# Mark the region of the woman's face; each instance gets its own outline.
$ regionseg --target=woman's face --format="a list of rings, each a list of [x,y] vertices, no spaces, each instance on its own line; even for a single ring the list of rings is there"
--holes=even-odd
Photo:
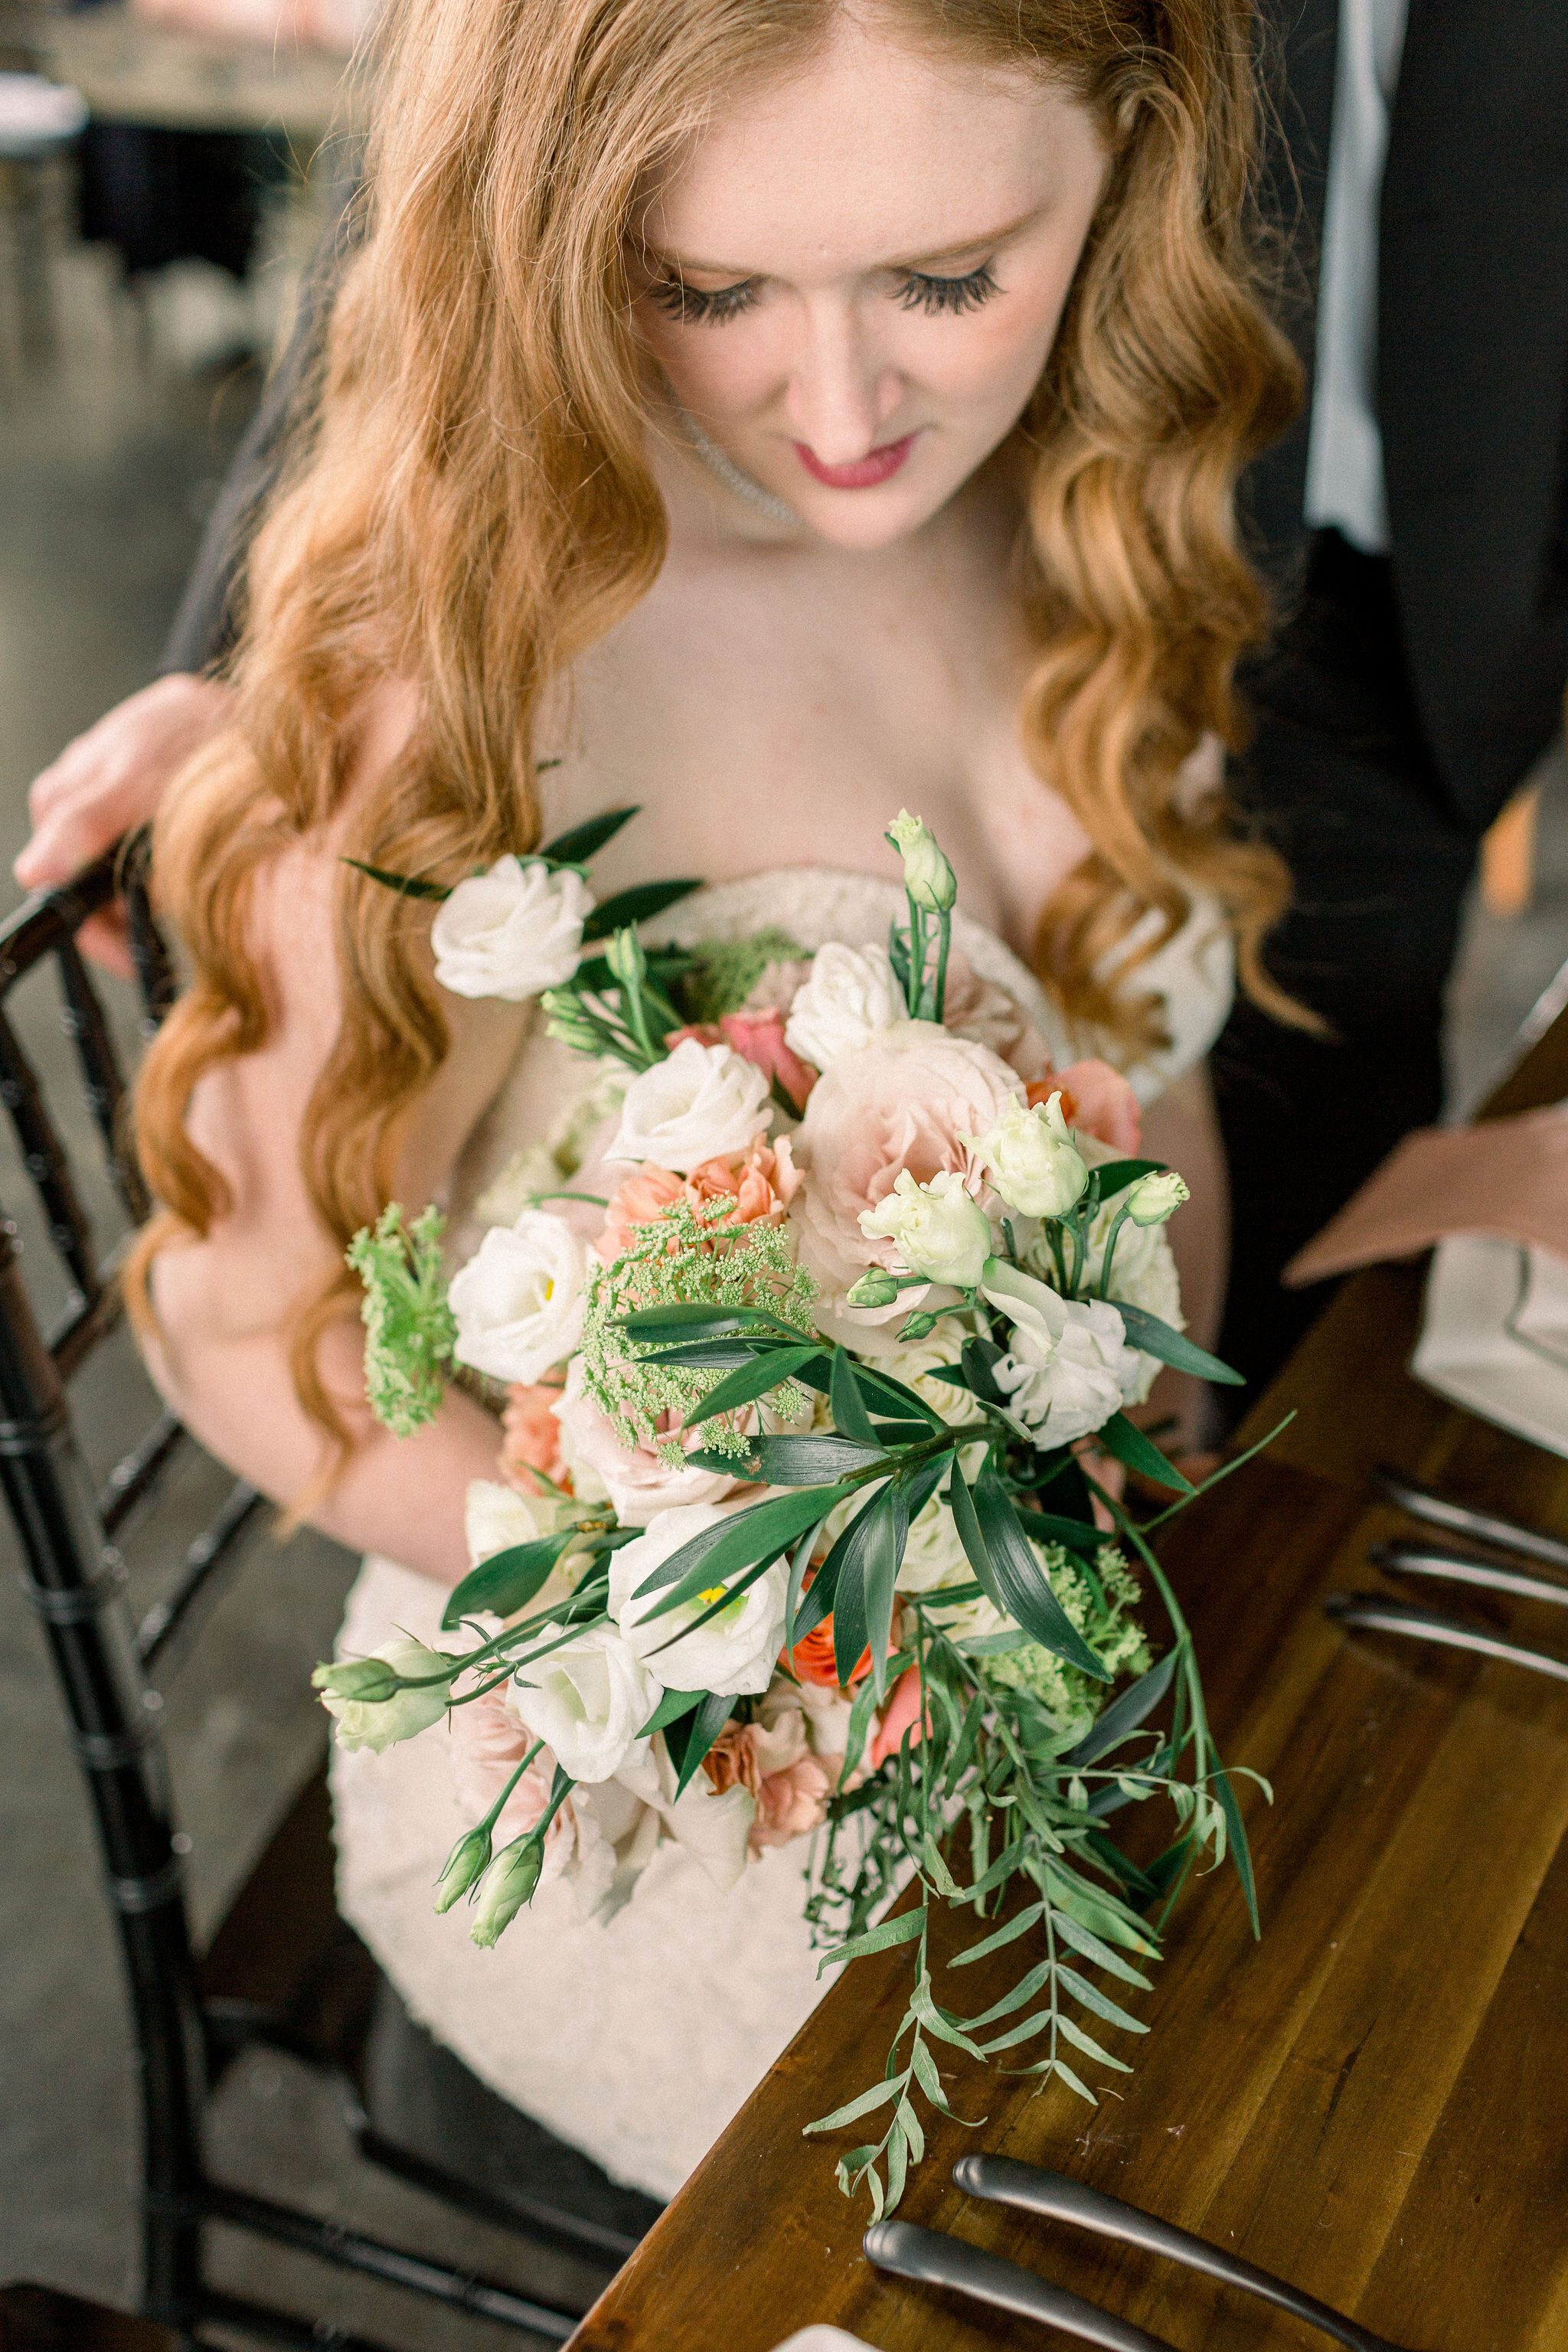
[[[842,15],[825,50],[799,73],[763,84],[694,142],[645,212],[637,316],[644,341],[682,404],[726,454],[825,540],[849,550],[879,549],[925,524],[1006,436],[1026,405],[1047,360],[1105,176],[1106,158],[1088,111],[1025,70],[989,68],[915,47]]]

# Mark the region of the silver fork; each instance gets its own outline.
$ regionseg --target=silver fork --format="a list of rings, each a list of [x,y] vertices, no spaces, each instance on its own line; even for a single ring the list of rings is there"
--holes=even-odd
[[[1383,1593],[1333,1593],[1324,1601],[1324,1613],[1342,1624],[1419,1639],[1505,1661],[1568,1683],[1568,1660],[1509,1642],[1479,1622],[1455,1618]]]
[[[1568,1607],[1568,1580],[1534,1575],[1440,1545],[1398,1541],[1369,1547],[1368,1559],[1388,1571],[1432,1578],[1484,1591],[1491,1591]]]
[[[1011,2314],[1034,2319],[1107,2352],[1174,2352],[1171,2345],[1014,2263],[942,2232],[896,2219],[876,2222],[863,2236],[863,2252],[877,2267],[916,2283],[952,2289]]]
[[[1373,1471],[1373,1483],[1385,1496],[1415,1517],[1446,1530],[1568,1571],[1568,1542],[1501,1517],[1474,1509],[1410,1480],[1385,1467]]]
[[[953,2168],[953,2180],[965,2193],[1074,2225],[1170,2259],[1286,2311],[1354,2352],[1405,2352],[1402,2348],[1264,2270],[1133,2206],[1061,2174],[1003,2157],[977,2154],[963,2157]]]

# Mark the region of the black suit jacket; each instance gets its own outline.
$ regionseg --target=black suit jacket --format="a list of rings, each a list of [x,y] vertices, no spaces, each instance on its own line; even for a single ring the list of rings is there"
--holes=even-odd
[[[1482,830],[1561,724],[1568,667],[1568,0],[1411,0],[1380,211],[1377,402],[1384,445],[1394,582],[1413,683],[1427,735],[1459,820]],[[1267,0],[1282,72],[1268,206],[1289,232],[1294,261],[1283,313],[1310,372],[1313,357],[1311,313],[1329,149],[1338,15],[1336,0]],[[1245,489],[1262,562],[1288,584],[1301,558],[1308,410],[1251,470]]]

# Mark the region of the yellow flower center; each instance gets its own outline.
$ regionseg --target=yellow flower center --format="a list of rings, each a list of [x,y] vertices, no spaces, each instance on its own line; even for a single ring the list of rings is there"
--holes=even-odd
[[[721,1585],[702,1591],[697,1596],[700,1602],[705,1605],[710,1605],[723,1601],[727,1596],[727,1589]]]

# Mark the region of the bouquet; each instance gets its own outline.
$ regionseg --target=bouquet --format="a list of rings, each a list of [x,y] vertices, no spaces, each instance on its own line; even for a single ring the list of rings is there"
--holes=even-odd
[[[902,856],[906,914],[875,949],[829,943],[810,954],[781,932],[682,950],[644,945],[648,919],[696,885],[662,883],[595,905],[586,862],[633,811],[620,811],[450,889],[376,872],[384,885],[443,899],[432,930],[438,980],[468,995],[540,996],[552,1034],[583,1057],[584,1087],[552,1145],[514,1169],[478,1253],[447,1281],[437,1210],[408,1222],[396,1203],[349,1251],[365,1284],[367,1391],[380,1418],[402,1433],[435,1414],[449,1376],[504,1384],[507,1476],[469,1492],[471,1571],[450,1595],[441,1650],[405,1638],[315,1674],[342,1742],[381,1748],[449,1718],[462,1739],[477,1819],[441,1871],[436,1909],[468,1905],[474,1941],[491,1946],[546,1877],[570,1878],[589,1911],[626,1902],[658,1843],[673,1836],[724,1886],[766,1845],[806,1839],[805,1909],[826,1969],[898,1945],[910,1952],[910,1998],[881,2074],[811,2131],[870,2125],[837,2176],[890,2210],[923,2147],[920,2102],[950,2114],[934,2053],[943,2043],[1096,2097],[1080,2069],[1127,2071],[1102,2032],[1145,2031],[1132,2011],[1170,1904],[1196,1861],[1232,1853],[1257,1927],[1252,1881],[1234,1787],[1211,1742],[1193,1644],[1151,1538],[1196,1490],[1131,1416],[1165,1364],[1218,1381],[1237,1377],[1184,1336],[1165,1223],[1188,1194],[1179,1175],[1137,1155],[1137,1106],[1125,1079],[1099,1061],[1055,1074],[1012,1000],[972,972],[952,943],[954,875],[929,830],[902,812],[886,836]],[[945,1975],[1008,1948],[1016,1981],[978,2014],[933,1982],[931,1906],[967,1907],[978,1931]],[[1118,1811],[1162,1799],[1174,1834],[1157,1861],[1134,1864],[1110,1834]],[[1141,1521],[1122,1496],[1125,1471],[1175,1498]],[[1138,1612],[1152,1585],[1173,1633],[1156,1661]]]

